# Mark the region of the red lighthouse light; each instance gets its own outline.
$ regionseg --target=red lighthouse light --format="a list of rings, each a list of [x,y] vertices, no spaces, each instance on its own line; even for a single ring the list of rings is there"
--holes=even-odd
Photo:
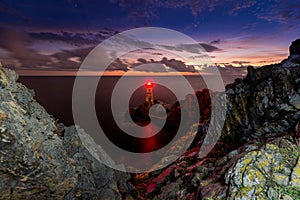
[[[145,84],[146,88],[152,88],[153,87],[153,83],[149,81]]]

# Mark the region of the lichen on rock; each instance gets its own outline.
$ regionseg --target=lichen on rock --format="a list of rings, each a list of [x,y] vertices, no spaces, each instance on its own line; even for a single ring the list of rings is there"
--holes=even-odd
[[[226,183],[229,184],[229,199],[271,199],[269,190],[273,190],[276,191],[279,197],[286,194],[281,193],[280,188],[293,187],[295,186],[300,187],[300,183],[297,183],[297,178],[292,171],[297,171],[297,165],[294,167],[293,163],[297,162],[299,156],[299,147],[285,139],[281,139],[279,143],[278,139],[279,146],[272,143],[268,143],[263,147],[258,150],[249,152],[244,156],[238,160],[234,167],[227,172],[226,177]],[[286,159],[291,153],[298,153],[298,155],[288,162],[287,164]]]

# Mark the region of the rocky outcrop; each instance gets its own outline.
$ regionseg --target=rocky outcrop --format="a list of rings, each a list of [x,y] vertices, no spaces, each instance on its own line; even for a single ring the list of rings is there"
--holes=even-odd
[[[300,39],[296,39],[298,40],[293,41],[289,48],[290,54],[291,55],[300,55]]]
[[[64,127],[62,124],[58,125],[54,119],[34,99],[34,92],[28,89],[23,85],[17,82],[18,77],[16,73],[11,70],[0,68],[0,199],[110,199],[123,199],[132,196],[128,193],[135,190],[126,182],[129,178],[127,174],[114,171],[94,159],[82,145],[75,127]],[[83,130],[81,134],[87,134]]]
[[[92,156],[85,147],[83,147],[80,137],[77,135],[79,130],[82,138],[82,135],[86,135],[86,138],[91,138],[81,129],[76,129],[73,125],[72,127],[66,127],[64,132],[63,141],[63,145],[66,150],[67,155],[74,160],[75,165],[80,172],[79,174],[77,183],[70,193],[66,195],[65,199],[125,199],[135,195],[135,190],[127,181],[130,177],[128,174],[114,170],[101,163]],[[102,151],[101,147],[98,146],[101,150]]]
[[[254,69],[251,67],[248,68],[248,74],[246,78],[242,80],[237,80],[232,84],[227,86],[227,96],[229,100],[227,116],[221,140],[228,143],[232,142],[240,145],[252,139],[265,138],[276,136],[279,136],[286,132],[297,123],[300,116],[300,98],[299,94],[300,90],[300,67],[299,63],[292,63],[291,65],[289,60],[280,64],[262,67],[263,68]]]
[[[206,133],[201,127],[193,147],[183,155],[173,164],[158,172],[147,174],[147,178],[139,174],[134,180],[136,186],[146,185],[146,189],[137,188],[146,198],[153,199],[272,199],[299,199],[300,194],[299,171],[300,149],[299,145],[300,97],[300,53],[299,40],[295,40],[290,47],[290,56],[280,63],[255,69],[252,67],[248,67],[248,75],[243,79],[238,79],[226,87],[226,94],[229,102],[223,106],[228,108],[226,119],[220,140],[206,158],[199,158],[198,153]]]

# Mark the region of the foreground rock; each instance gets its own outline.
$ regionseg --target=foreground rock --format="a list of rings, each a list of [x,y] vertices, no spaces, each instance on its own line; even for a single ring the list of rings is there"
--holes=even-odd
[[[257,144],[246,146],[249,150],[244,153],[246,153],[242,158],[238,160],[234,167],[229,170],[226,175],[226,183],[229,184],[229,188],[228,197],[231,199],[246,199],[244,198],[253,199],[257,198],[260,199],[297,199],[300,195],[300,162],[299,158],[300,154],[300,148],[290,140],[287,138],[279,138],[261,147]]]
[[[132,188],[127,182],[128,174],[116,172],[95,160],[82,145],[76,130],[74,127],[66,127],[56,124],[55,120],[34,100],[34,92],[28,89],[21,84],[16,82],[18,77],[15,72],[0,67],[0,199],[121,199],[129,198]],[[87,134],[82,131],[82,134]]]

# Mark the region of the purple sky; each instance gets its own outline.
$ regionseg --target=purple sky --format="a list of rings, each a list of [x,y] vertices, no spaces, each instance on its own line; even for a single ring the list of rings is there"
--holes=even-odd
[[[288,56],[288,47],[291,42],[300,36],[300,1],[256,0],[235,1],[231,0],[205,0],[195,1],[191,0],[185,1],[170,0],[164,1],[151,0],[141,1],[112,0],[108,1],[84,0],[61,0],[57,1],[49,0],[38,1],[32,0],[23,1],[19,0],[0,0],[0,59],[5,65],[16,69],[23,74],[40,74],[44,71],[57,75],[71,73],[76,70],[89,52],[102,41],[119,32],[134,28],[147,26],[169,28],[183,33],[198,41],[211,57],[212,61],[218,65],[227,67],[252,65],[257,66],[279,62]],[[151,58],[157,62],[174,63],[181,67],[180,59],[167,55],[155,50],[150,50],[152,56],[145,56],[143,52],[134,56],[135,60],[125,61],[121,59],[115,63],[115,68],[130,66],[142,62],[151,62]],[[185,48],[190,48],[186,44],[181,45]],[[139,57],[147,60],[139,60]]]

